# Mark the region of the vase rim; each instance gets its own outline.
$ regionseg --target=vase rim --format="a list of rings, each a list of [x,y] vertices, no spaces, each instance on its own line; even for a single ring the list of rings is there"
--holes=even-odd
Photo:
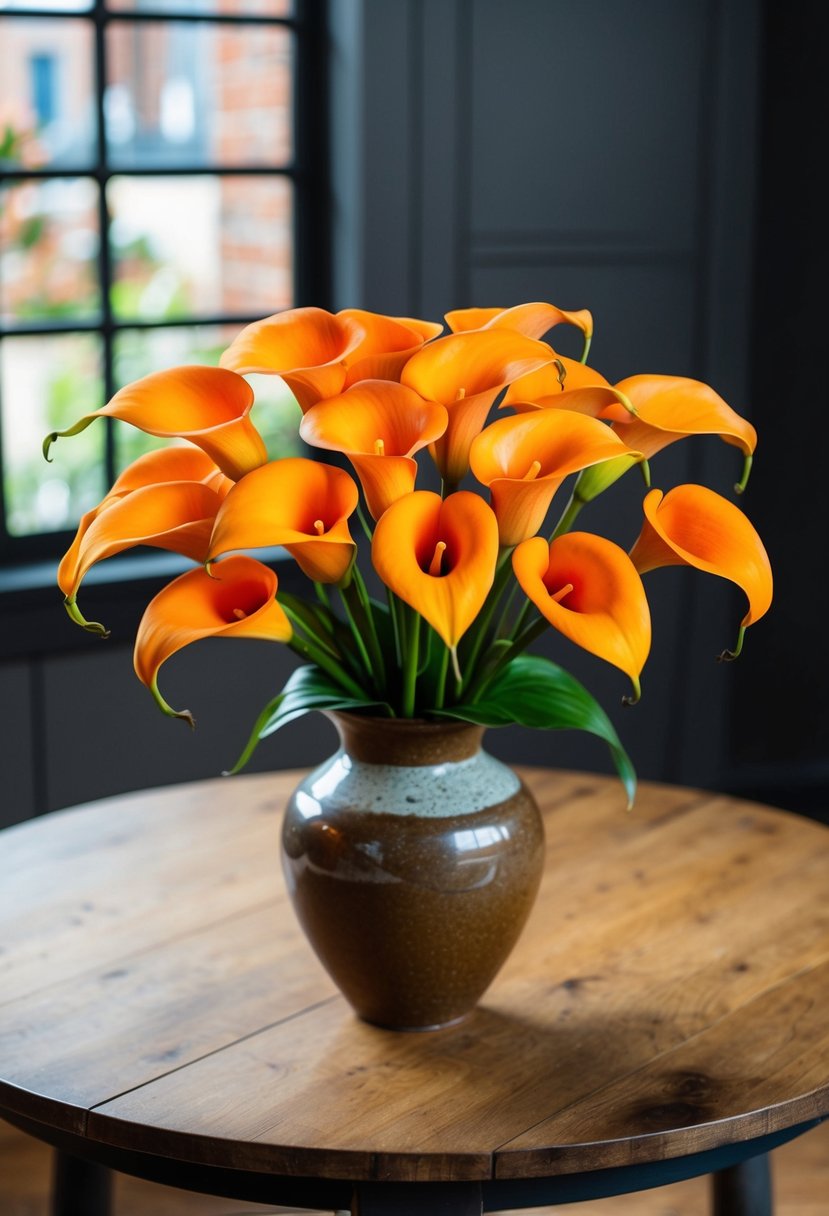
[[[368,763],[402,766],[418,766],[441,764],[469,759],[480,752],[484,727],[461,720],[433,721],[421,718],[397,718],[327,709],[324,713],[335,723],[343,749],[356,759]]]

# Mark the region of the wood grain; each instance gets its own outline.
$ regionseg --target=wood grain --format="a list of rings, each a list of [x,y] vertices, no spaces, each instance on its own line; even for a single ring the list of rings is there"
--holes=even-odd
[[[773,1153],[775,1216],[826,1216],[829,1187],[829,1122],[801,1137]],[[43,1216],[47,1212],[51,1169],[51,1152],[47,1146],[0,1122],[0,1210],[4,1216]],[[158,1185],[124,1175],[116,1175],[114,1209],[116,1216],[231,1216],[285,1216],[289,1210],[197,1194]],[[659,1188],[597,1201],[523,1210],[521,1216],[619,1216],[697,1216],[708,1211],[708,1180],[702,1177]],[[302,1216],[293,1208],[290,1216]]]
[[[620,788],[608,779],[530,770],[526,775],[546,814],[547,863],[540,897],[517,949],[475,1013],[461,1026],[422,1036],[381,1031],[355,1020],[297,931],[278,873],[275,815],[298,775],[282,774],[168,789],[52,816],[0,835],[0,1106],[111,1145],[241,1169],[348,1179],[458,1181],[545,1175],[678,1156],[787,1127],[829,1111],[829,1032],[823,1012],[829,998],[829,830],[781,812],[711,794],[664,786],[644,786],[633,814],[625,814]]]

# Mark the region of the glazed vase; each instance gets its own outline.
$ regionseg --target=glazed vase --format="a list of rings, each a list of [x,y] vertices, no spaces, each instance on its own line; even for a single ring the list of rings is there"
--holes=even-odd
[[[331,713],[342,742],[338,751],[299,785],[288,802],[282,831],[282,862],[297,917],[320,960],[358,1015],[373,1024],[398,1030],[430,1030],[457,1022],[472,1010],[510,953],[533,905],[541,876],[544,842],[542,821],[535,799],[513,770],[481,749],[482,728],[457,721],[442,724]]]

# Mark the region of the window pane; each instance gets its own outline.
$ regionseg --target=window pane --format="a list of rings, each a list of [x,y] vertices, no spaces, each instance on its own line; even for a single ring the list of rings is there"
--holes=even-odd
[[[294,9],[293,0],[153,0],[152,7],[154,11],[182,13],[216,13],[248,16],[283,17],[291,17]],[[107,6],[110,10],[133,11],[144,6],[143,0],[109,0]]]
[[[119,318],[163,319],[191,315],[266,315],[292,305],[292,189],[290,181],[278,178],[192,176],[177,178],[114,178],[110,184],[108,198],[113,219],[112,234],[115,281],[112,296],[113,310]]]
[[[116,168],[165,166],[254,165],[285,166],[292,158],[291,85],[292,32],[277,26],[236,26],[225,24],[141,21],[113,23],[108,32],[108,83],[105,97],[106,129],[110,160]]]
[[[95,157],[95,111],[93,91],[93,26],[89,20],[57,20],[0,18],[0,164],[29,167],[88,167]]]
[[[183,364],[194,363],[217,365],[221,354],[235,337],[239,327],[196,326],[154,330],[125,330],[117,335],[115,346],[116,379],[119,386],[156,371]],[[307,450],[298,435],[301,413],[295,399],[279,377],[259,375],[246,377],[254,389],[256,401],[252,417],[267,446],[270,457],[304,454]],[[119,470],[143,452],[167,445],[166,441],[147,436],[129,427],[117,427],[116,432],[116,465]]]
[[[101,308],[97,274],[98,233],[98,187],[88,179],[67,179],[23,183],[0,189],[0,319],[6,323],[61,318],[81,319],[96,315]]]
[[[9,532],[15,536],[73,528],[82,513],[98,502],[104,494],[104,422],[96,422],[79,435],[58,441],[52,450],[52,464],[45,461],[40,447],[47,432],[67,428],[84,414],[103,405],[100,340],[92,335],[75,334],[50,337],[4,338],[0,344],[0,391],[2,398],[4,477],[3,485]]]

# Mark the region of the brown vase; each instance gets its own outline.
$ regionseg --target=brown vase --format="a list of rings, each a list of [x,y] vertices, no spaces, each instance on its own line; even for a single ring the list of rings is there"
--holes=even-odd
[[[514,946],[535,899],[542,869],[543,825],[534,798],[513,771],[481,749],[482,728],[463,723],[440,724],[332,713],[342,743],[337,753],[302,782],[288,802],[282,834],[282,862],[297,915],[320,960],[358,1014],[371,1023],[398,1030],[427,1030],[457,1022],[475,1006]]]

